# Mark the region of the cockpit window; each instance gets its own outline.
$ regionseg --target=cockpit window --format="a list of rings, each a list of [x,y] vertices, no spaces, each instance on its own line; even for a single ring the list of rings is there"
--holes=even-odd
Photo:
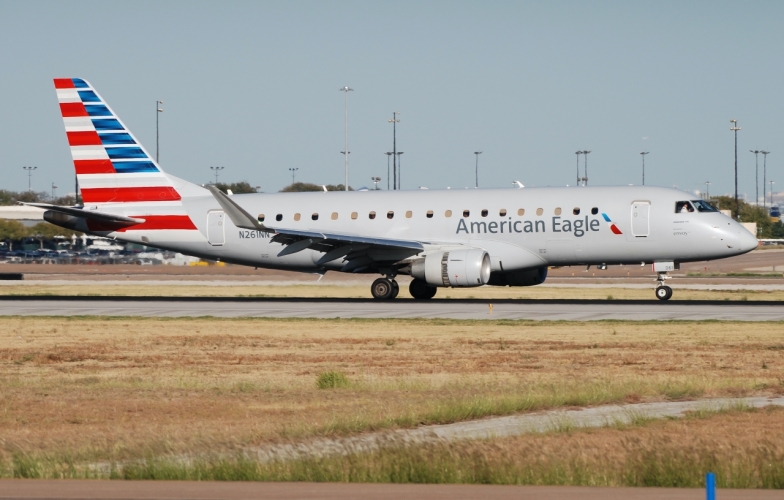
[[[704,200],[691,200],[692,203],[696,208],[699,212],[717,212],[717,209]]]
[[[693,207],[689,201],[677,201],[675,207],[675,213],[687,213],[694,212],[694,208]]]

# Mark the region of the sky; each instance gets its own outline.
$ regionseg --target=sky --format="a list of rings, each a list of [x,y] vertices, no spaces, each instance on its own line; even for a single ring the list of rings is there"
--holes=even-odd
[[[397,130],[403,189],[474,187],[475,151],[479,151],[479,187],[509,187],[517,179],[527,186],[575,185],[577,150],[588,150],[589,185],[641,184],[641,152],[647,150],[645,184],[703,190],[709,180],[711,194],[732,193],[734,188],[734,146],[730,119],[738,119],[739,194],[755,199],[755,149],[768,150],[768,177],[784,187],[784,103],[782,99],[784,36],[784,2],[674,1],[355,1],[218,1],[50,2],[0,0],[0,89],[7,97],[0,105],[0,147],[4,154],[0,189],[27,190],[28,176],[22,166],[38,166],[31,179],[34,191],[50,191],[53,182],[61,195],[73,190],[73,168],[52,82],[56,76],[88,79],[151,154],[155,154],[155,101],[164,101],[159,123],[161,168],[199,185],[214,180],[210,166],[223,166],[220,182],[246,181],[266,192],[277,191],[292,181],[290,168],[297,168],[297,180],[320,184],[344,182],[345,94],[338,89],[348,85],[350,186],[372,186],[371,176],[383,177],[379,187],[387,188],[387,152],[392,150],[392,115],[399,111]],[[758,174],[762,185],[762,154]]]

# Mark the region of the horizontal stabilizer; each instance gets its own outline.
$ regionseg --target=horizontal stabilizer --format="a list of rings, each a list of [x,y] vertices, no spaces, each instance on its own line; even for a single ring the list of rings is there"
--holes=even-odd
[[[144,223],[146,219],[133,218],[112,214],[72,207],[67,207],[41,203],[34,203],[18,202],[19,205],[31,206],[80,218],[87,220],[92,220],[101,222],[129,226]]]

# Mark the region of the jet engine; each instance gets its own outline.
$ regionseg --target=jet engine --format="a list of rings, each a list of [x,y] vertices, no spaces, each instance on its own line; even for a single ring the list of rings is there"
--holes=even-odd
[[[423,280],[429,285],[439,287],[473,287],[487,284],[490,279],[491,270],[490,259],[486,251],[476,248],[469,248],[431,253],[413,262],[411,268],[411,276]]]

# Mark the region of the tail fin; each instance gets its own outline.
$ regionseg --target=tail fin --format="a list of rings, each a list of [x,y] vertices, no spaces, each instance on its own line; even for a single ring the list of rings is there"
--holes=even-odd
[[[87,81],[75,78],[57,78],[54,82],[84,204],[180,201],[180,195],[162,170]]]

